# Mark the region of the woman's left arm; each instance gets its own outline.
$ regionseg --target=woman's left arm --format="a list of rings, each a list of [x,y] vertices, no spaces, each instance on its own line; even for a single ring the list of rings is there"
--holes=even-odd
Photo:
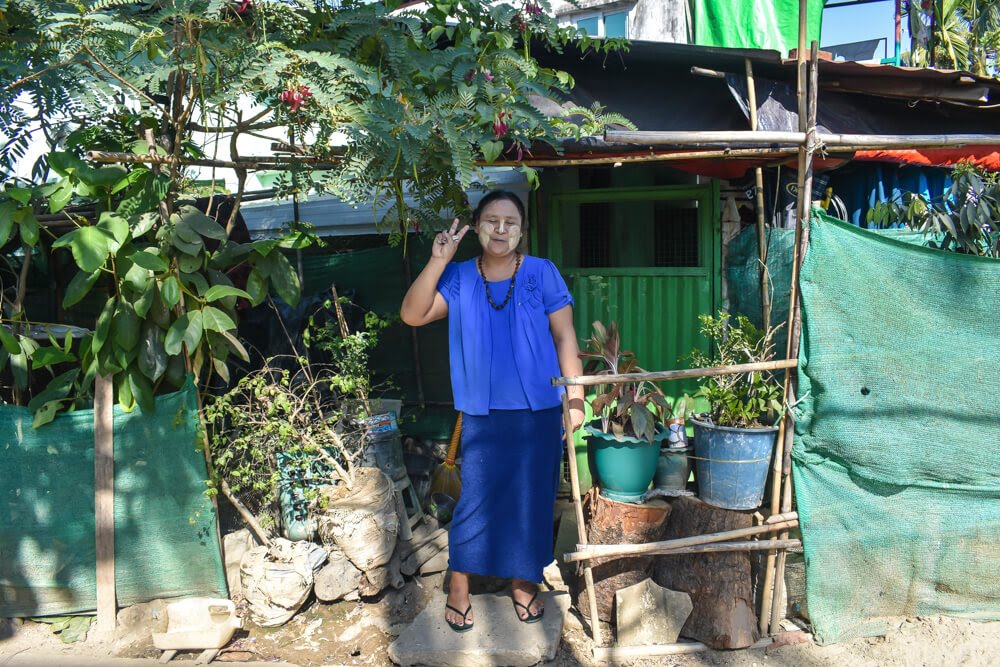
[[[579,356],[579,348],[576,334],[573,324],[573,314],[571,305],[567,305],[548,315],[551,333],[556,347],[561,372],[563,376],[577,376],[583,374],[582,363]],[[580,386],[567,386],[572,427],[574,431],[582,425],[585,417],[584,406],[584,388]]]

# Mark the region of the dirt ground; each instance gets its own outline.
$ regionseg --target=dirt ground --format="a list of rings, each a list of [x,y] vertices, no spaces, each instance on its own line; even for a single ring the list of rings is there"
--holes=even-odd
[[[395,636],[424,608],[434,592],[443,586],[443,574],[408,581],[405,587],[362,602],[312,603],[284,626],[270,629],[253,627],[240,633],[216,660],[223,662],[282,663],[307,667],[326,665],[361,665],[380,667],[392,665],[385,651]],[[981,623],[951,618],[933,617],[904,620],[888,637],[857,640],[827,647],[806,643],[738,651],[711,651],[690,655],[618,662],[633,667],[661,666],[794,667],[859,666],[900,667],[949,665],[988,666],[1000,664],[1000,623]],[[34,665],[117,664],[130,667],[144,663],[117,659],[143,659],[151,665],[160,653],[153,647],[146,628],[127,628],[127,635],[115,643],[90,636],[87,641],[66,645],[53,635],[48,624],[0,622],[0,666]],[[594,666],[591,656],[592,643],[576,615],[567,622],[557,658],[549,664],[556,667]],[[196,653],[181,653],[174,660],[192,663]],[[487,590],[496,590],[499,584],[490,581],[482,585]]]

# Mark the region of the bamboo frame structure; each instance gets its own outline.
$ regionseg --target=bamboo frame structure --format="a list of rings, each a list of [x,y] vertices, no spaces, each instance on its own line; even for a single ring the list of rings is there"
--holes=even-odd
[[[606,131],[605,140],[614,143],[648,146],[652,149],[658,147],[703,145],[707,146],[739,144],[776,147],[783,146],[803,146],[807,140],[805,131],[792,132],[778,131]],[[823,147],[845,151],[908,148],[956,147],[970,145],[1000,145],[1000,134],[949,134],[903,135],[830,133],[818,133],[817,143]]]

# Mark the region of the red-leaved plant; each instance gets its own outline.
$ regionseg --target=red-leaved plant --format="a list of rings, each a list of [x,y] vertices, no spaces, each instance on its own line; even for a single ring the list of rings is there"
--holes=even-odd
[[[657,386],[647,381],[596,385],[596,393],[591,402],[593,413],[600,416],[603,431],[621,438],[631,436],[651,442],[663,417],[664,412],[670,410],[670,406],[662,392]],[[618,326],[614,321],[607,328],[598,320],[593,325],[593,333],[579,357],[585,361],[584,375],[613,375],[646,372],[638,365],[634,352],[621,350]]]

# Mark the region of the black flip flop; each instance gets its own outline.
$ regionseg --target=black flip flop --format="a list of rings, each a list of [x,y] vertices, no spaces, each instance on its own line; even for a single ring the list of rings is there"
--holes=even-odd
[[[515,612],[519,620],[524,623],[534,623],[540,621],[544,614],[544,607],[536,614],[532,614],[530,610],[532,604],[534,603],[538,596],[538,592],[537,589],[535,593],[526,605],[520,603],[513,599],[513,593],[512,596],[512,601],[515,608]],[[526,612],[527,616],[523,619],[518,612],[518,607],[522,608]]]
[[[453,631],[457,633],[463,633],[472,629],[475,623],[466,623],[467,616],[472,610],[471,602],[464,613],[458,609],[450,605],[446,604],[446,609],[453,610],[456,614],[460,614],[462,617],[463,624],[461,625],[454,623],[446,618],[446,621]]]

